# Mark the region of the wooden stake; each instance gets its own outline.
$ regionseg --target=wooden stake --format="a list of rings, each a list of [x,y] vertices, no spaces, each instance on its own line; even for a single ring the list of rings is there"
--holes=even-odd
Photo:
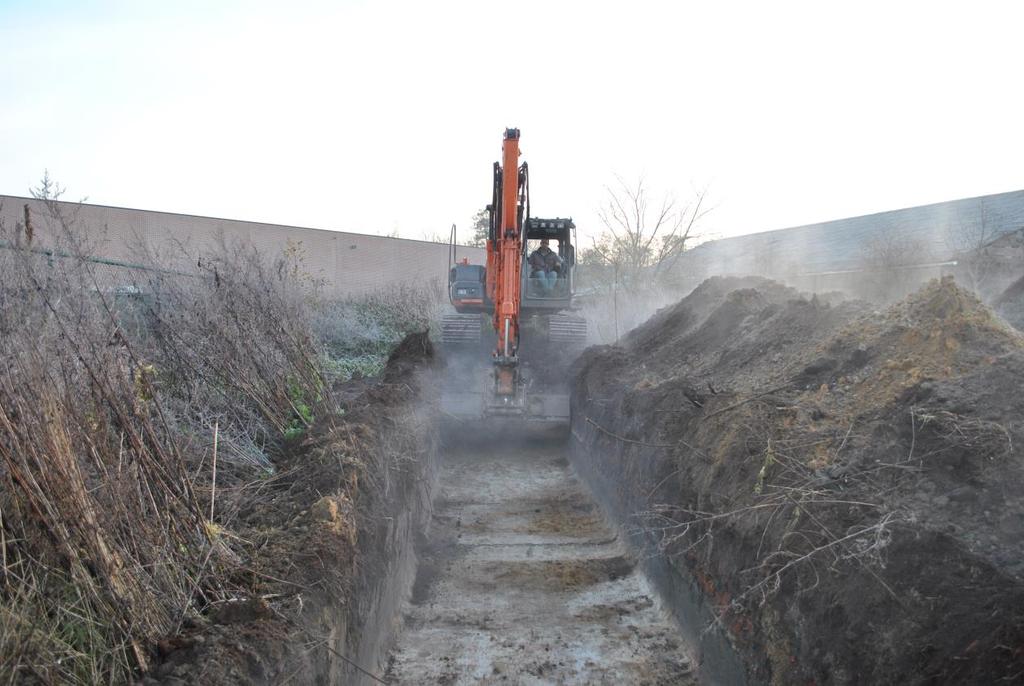
[[[212,463],[212,477],[211,494],[210,515],[209,520],[211,524],[213,523],[215,502],[217,467],[217,456],[219,429],[219,421],[215,421]]]

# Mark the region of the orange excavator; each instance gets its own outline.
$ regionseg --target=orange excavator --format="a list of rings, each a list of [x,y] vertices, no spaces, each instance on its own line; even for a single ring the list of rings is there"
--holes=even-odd
[[[527,163],[519,164],[519,129],[505,130],[501,161],[494,164],[493,199],[487,207],[489,218],[486,265],[471,265],[467,259],[457,260],[454,230],[452,235],[449,271],[449,296],[456,313],[442,317],[442,341],[465,373],[454,375],[454,383],[442,394],[442,406],[448,414],[463,418],[496,416],[552,422],[568,420],[568,395],[561,383],[567,358],[586,342],[586,321],[569,313],[573,304],[575,264],[575,225],[571,218],[542,219],[530,217],[529,170]],[[492,345],[490,374],[480,374],[479,353],[481,340]],[[545,247],[547,271],[531,265],[530,248],[541,242]],[[491,327],[486,327],[481,315],[490,320]],[[493,329],[493,334],[484,335],[485,328]]]

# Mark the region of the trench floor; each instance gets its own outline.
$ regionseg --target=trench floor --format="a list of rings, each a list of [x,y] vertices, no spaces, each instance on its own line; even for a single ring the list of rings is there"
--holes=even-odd
[[[454,448],[446,456],[429,540],[420,546],[420,563],[411,599],[404,609],[404,626],[390,659],[388,677],[393,684],[696,684],[696,679],[676,628],[657,606],[654,596],[630,555],[567,464],[564,442],[537,441],[507,449],[487,446]]]

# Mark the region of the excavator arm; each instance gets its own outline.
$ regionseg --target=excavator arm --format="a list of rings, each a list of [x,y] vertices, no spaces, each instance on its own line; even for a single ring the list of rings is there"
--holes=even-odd
[[[493,354],[496,392],[500,396],[511,397],[515,396],[518,379],[518,351],[521,298],[521,272],[524,235],[523,226],[525,208],[528,201],[528,169],[526,164],[519,166],[519,129],[506,129],[503,140],[502,164],[495,166],[495,189],[496,201],[491,217],[490,239],[487,243],[487,282],[488,296],[494,304],[493,321],[498,343]]]

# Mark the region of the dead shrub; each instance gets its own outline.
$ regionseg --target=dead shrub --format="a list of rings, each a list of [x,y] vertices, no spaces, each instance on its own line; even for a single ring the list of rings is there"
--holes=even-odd
[[[6,364],[0,379],[0,501],[3,566],[0,588],[4,607],[0,678],[17,680],[32,677],[44,682],[90,683],[127,680],[133,669],[147,667],[149,644],[174,628],[193,601],[210,599],[218,592],[205,560],[210,546],[204,533],[203,518],[174,429],[140,374],[143,359],[120,329],[111,299],[98,287],[85,261],[53,258],[25,249],[3,252],[0,352]]]
[[[270,262],[251,245],[228,243],[221,239],[213,251],[202,254],[181,250],[191,268],[184,274],[168,271],[150,271],[140,286],[149,335],[148,346],[157,359],[156,384],[171,404],[176,415],[187,419],[187,424],[206,428],[202,435],[212,435],[213,421],[242,431],[241,442],[271,446],[283,436],[297,436],[311,425],[318,406],[323,406],[329,398],[312,323],[319,296],[318,284],[303,273],[300,250],[294,245],[282,256]],[[236,445],[236,452],[244,455],[253,451]],[[149,256],[150,261],[161,261],[159,256]]]

